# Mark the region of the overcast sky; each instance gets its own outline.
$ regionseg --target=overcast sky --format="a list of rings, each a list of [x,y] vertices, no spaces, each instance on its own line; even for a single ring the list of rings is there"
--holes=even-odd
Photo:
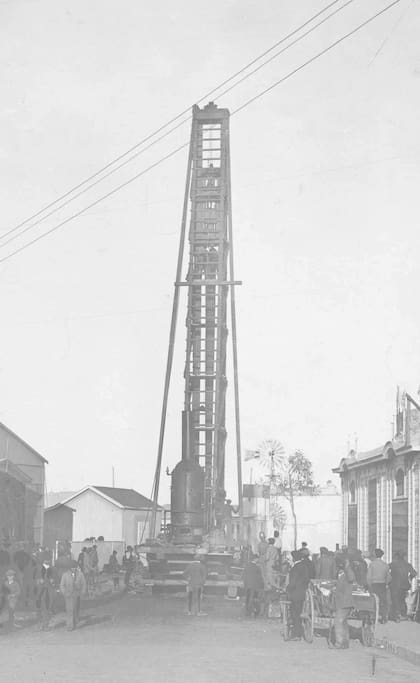
[[[264,438],[278,438],[289,449],[301,447],[314,462],[317,480],[325,482],[357,431],[360,450],[376,447],[389,439],[397,383],[415,394],[420,383],[420,317],[418,311],[420,144],[420,1],[402,0],[398,6],[231,119],[233,208],[235,237],[236,276],[245,283],[237,292],[243,449],[256,447]],[[1,319],[0,350],[0,419],[48,459],[48,490],[75,490],[87,484],[110,485],[113,465],[117,483],[150,494],[156,453],[187,154],[185,150],[42,241],[0,265]],[[215,0],[211,2],[123,0],[0,0],[0,170],[2,191],[0,233],[4,233],[155,130],[327,4],[327,0]],[[219,101],[218,105],[234,109],[387,4],[388,0],[355,0],[348,8]],[[188,140],[188,123],[121,171],[0,251],[1,258]],[[185,301],[180,312],[163,466],[172,468],[180,458]],[[229,409],[227,450],[229,495],[236,498],[234,430]],[[169,501],[168,478],[163,474],[161,500]],[[233,402],[231,370],[227,401]]]

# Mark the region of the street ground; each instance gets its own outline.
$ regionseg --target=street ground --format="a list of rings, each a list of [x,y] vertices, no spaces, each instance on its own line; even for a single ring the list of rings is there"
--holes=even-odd
[[[311,683],[325,683],[333,680],[350,683],[377,679],[385,683],[419,682],[419,668],[381,650],[363,647],[353,640],[348,651],[329,650],[325,638],[316,638],[313,643],[283,641],[278,620],[242,619],[240,603],[207,598],[203,607],[209,615],[201,617],[186,617],[184,600],[172,597],[138,597],[127,595],[120,600],[84,610],[81,626],[75,632],[66,632],[63,615],[56,615],[54,628],[46,633],[31,627],[0,638],[2,652],[1,681],[27,683],[88,683],[104,682],[121,683],[146,680],[155,683],[208,683],[262,683],[280,680],[291,683],[309,679]],[[373,658],[376,671],[372,677]]]
[[[420,624],[408,620],[397,623],[390,621],[383,625],[378,625],[376,632],[377,642],[381,644],[386,650],[420,667]]]

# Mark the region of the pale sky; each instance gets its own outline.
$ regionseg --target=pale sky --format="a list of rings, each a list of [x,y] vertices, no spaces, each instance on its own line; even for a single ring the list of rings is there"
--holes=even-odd
[[[241,405],[243,449],[253,449],[265,438],[278,438],[289,449],[302,448],[314,463],[317,480],[322,483],[347,450],[347,442],[357,431],[360,450],[376,447],[390,438],[396,384],[416,394],[420,381],[420,317],[418,313],[419,261],[418,198],[420,183],[420,1],[403,0],[395,8],[231,119],[233,208],[237,278],[245,284],[237,291]],[[0,338],[0,419],[48,459],[48,490],[75,490],[87,484],[110,485],[113,465],[117,484],[150,494],[155,463],[187,154],[186,149],[133,184],[22,253],[0,265],[2,327]],[[0,0],[0,171],[2,191],[0,233],[4,233],[156,129],[326,5],[328,0],[221,0],[148,3],[144,0]],[[387,4],[389,0],[355,0],[349,7],[221,100],[218,105],[234,109]],[[103,183],[17,241],[0,248],[0,257],[47,229],[178,146],[189,137],[188,124]],[[171,469],[180,458],[185,301],[181,304],[163,464]],[[228,495],[236,499],[233,409],[228,410]],[[161,501],[169,501],[169,479],[162,475]],[[228,401],[233,405],[233,377],[229,369]]]

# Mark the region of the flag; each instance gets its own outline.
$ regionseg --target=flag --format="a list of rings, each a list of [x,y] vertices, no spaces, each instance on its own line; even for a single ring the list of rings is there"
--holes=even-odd
[[[257,450],[246,450],[245,453],[245,461],[247,461],[259,458],[260,456],[260,452]]]

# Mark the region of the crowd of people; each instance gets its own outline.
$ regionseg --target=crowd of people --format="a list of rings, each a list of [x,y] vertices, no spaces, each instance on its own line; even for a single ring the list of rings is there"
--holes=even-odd
[[[51,564],[51,553],[46,548],[39,548],[32,553],[19,549],[13,551],[3,547],[0,551],[0,624],[4,630],[13,630],[16,626],[15,612],[18,607],[25,609],[36,609],[40,612],[41,624],[46,605],[50,603],[51,593],[49,587],[53,580],[53,570]]]
[[[332,552],[325,547],[321,547],[319,553],[311,553],[306,543],[302,543],[302,547],[290,553],[283,553],[278,542],[278,532],[274,537],[267,539],[261,533],[257,554],[250,552],[244,571],[245,610],[247,615],[258,615],[267,604],[273,591],[285,591],[289,602],[292,625],[292,639],[299,640],[304,636],[301,617],[306,593],[310,581],[331,582],[334,605],[334,617],[335,647],[346,648],[349,644],[348,619],[353,608],[353,590],[357,587],[362,588],[377,596],[379,607],[379,621],[384,624],[389,618],[397,622],[407,618],[407,604],[406,600],[412,581],[417,574],[412,565],[408,563],[403,554],[396,552],[389,566],[383,559],[384,552],[378,548],[366,558],[360,550],[350,550],[345,547]]]
[[[143,566],[137,549],[128,546],[119,558],[116,549],[111,553],[108,563],[100,567],[97,544],[92,544],[83,546],[76,560],[72,559],[70,551],[59,556],[53,565],[51,552],[45,548],[39,548],[32,553],[22,549],[14,550],[0,547],[0,628],[4,633],[20,627],[15,614],[17,609],[30,613],[37,612],[40,630],[48,630],[54,611],[65,609],[67,629],[75,630],[79,620],[81,597],[92,598],[100,594],[99,587],[100,568],[112,578],[114,591],[120,591],[120,578],[123,577],[124,589],[129,591],[131,578]]]
[[[66,622],[68,630],[74,630],[77,626],[80,614],[80,605],[82,596],[94,597],[99,575],[98,554],[96,545],[83,547],[76,562],[68,558],[58,589],[65,599]],[[133,574],[142,564],[139,554],[133,546],[127,546],[120,563],[117,550],[113,550],[107,563],[103,568],[105,572],[112,577],[114,591],[118,591],[120,587],[120,575],[124,575],[124,590],[128,591],[130,587],[130,580]]]
[[[360,551],[343,548],[332,551],[322,546],[318,553],[312,553],[305,542],[301,548],[290,553],[282,551],[279,535],[275,530],[273,537],[267,539],[261,532],[256,554],[249,548],[243,551],[240,564],[244,567],[243,578],[245,612],[247,616],[266,614],[273,598],[280,593],[286,594],[289,605],[293,639],[301,639],[303,635],[302,613],[307,587],[312,580],[333,585],[335,645],[340,648],[348,647],[349,639],[348,619],[353,608],[353,592],[355,587],[362,588],[377,596],[379,607],[379,619],[384,624],[389,618],[397,622],[407,618],[407,596],[416,572],[401,553],[396,552],[390,565],[383,560],[384,552],[378,548],[368,557]],[[77,561],[65,554],[52,566],[51,553],[42,548],[31,554],[19,549],[13,555],[0,548],[0,625],[7,631],[16,627],[15,614],[17,608],[38,610],[40,629],[48,629],[60,594],[66,613],[67,630],[75,630],[79,621],[81,597],[93,597],[98,580],[99,568],[97,545],[82,546]],[[130,591],[132,579],[144,569],[138,549],[128,545],[120,559],[114,549],[103,569],[112,579],[114,592],[120,590],[120,579],[123,575],[124,591]],[[185,570],[184,577],[187,594],[186,614],[206,615],[201,609],[203,592],[207,577],[207,568],[203,555],[198,554]]]
[[[80,569],[84,576],[86,584],[86,589],[89,597],[94,597],[98,581],[99,569],[99,563],[97,546],[95,543],[93,546],[84,546],[79,554],[77,562]]]

